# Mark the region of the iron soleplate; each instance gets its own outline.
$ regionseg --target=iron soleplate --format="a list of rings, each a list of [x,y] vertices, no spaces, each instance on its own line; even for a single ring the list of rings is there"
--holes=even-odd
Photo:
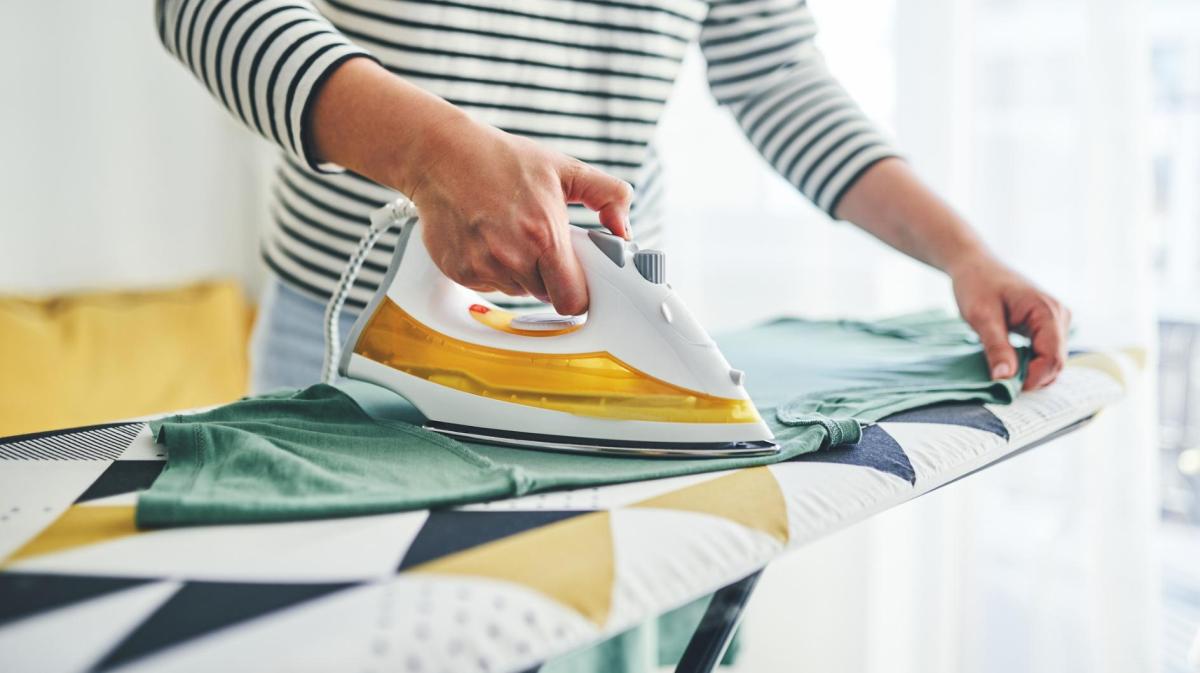
[[[693,443],[629,440],[565,436],[493,429],[430,420],[423,425],[425,429],[465,441],[519,448],[571,453],[598,454],[613,456],[691,459],[769,456],[779,453],[781,447],[772,441],[753,441]]]

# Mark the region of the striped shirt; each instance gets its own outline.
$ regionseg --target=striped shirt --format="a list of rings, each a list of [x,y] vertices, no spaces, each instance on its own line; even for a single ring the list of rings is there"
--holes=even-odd
[[[478,120],[540,142],[630,182],[636,189],[630,217],[634,235],[643,245],[651,244],[661,231],[661,168],[650,142],[690,42],[699,41],[712,95],[731,111],[750,141],[776,170],[818,206],[832,214],[844,192],[872,163],[896,153],[830,74],[814,44],[815,26],[804,0],[324,0],[313,5],[299,0],[158,0],[157,21],[161,41],[239,121],[282,148],[282,159],[274,179],[271,222],[261,250],[267,263],[285,282],[322,300],[328,297],[367,223],[369,212],[398,194],[359,175],[319,162],[308,141],[310,104],[322,83],[345,59],[372,57],[392,72],[462,108]],[[381,281],[397,238],[391,231],[369,256],[348,303],[362,307]],[[599,227],[595,214],[573,205],[568,216],[578,226]]]

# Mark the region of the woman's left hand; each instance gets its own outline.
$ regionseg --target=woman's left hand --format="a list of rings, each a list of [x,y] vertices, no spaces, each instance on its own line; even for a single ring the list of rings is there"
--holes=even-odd
[[[952,280],[955,298],[962,316],[981,338],[992,379],[1009,378],[1017,373],[1017,356],[1009,341],[1009,333],[1014,332],[1028,336],[1031,340],[1034,356],[1030,362],[1024,384],[1024,390],[1035,390],[1053,382],[1065,363],[1067,352],[1067,336],[1071,318],[1070,311],[1057,300],[991,256],[982,254],[973,258],[959,260],[948,272]]]
[[[904,161],[891,157],[877,162],[859,178],[841,200],[835,216],[850,221],[901,252],[946,272],[952,280],[955,297],[961,314],[981,338],[992,379],[1012,378],[1017,372],[1017,356],[1008,339],[1011,331],[1031,337],[1034,354],[1026,373],[1024,388],[1029,391],[1049,385],[1065,365],[1070,312],[1059,302],[992,256],[969,225],[920,181]]]

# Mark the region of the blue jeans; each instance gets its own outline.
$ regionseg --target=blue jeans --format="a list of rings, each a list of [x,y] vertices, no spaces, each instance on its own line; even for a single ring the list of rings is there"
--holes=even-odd
[[[275,276],[270,275],[261,297],[259,311],[250,341],[250,394],[258,394],[282,388],[302,388],[320,381],[324,352],[324,303],[288,286]],[[340,316],[339,327],[343,343],[358,314],[354,308],[346,307]]]

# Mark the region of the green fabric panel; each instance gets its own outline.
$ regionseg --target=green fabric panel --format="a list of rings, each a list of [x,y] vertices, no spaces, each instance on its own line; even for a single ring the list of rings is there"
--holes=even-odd
[[[621,633],[592,646],[571,652],[544,663],[537,673],[648,673],[662,667],[673,667],[679,662],[711,599],[710,595],[664,614],[657,619]],[[742,641],[736,632],[721,662],[722,667],[735,664]]]
[[[630,629],[589,647],[581,648],[547,661],[538,669],[538,673],[650,673],[656,670],[659,632],[653,621],[643,625]]]
[[[837,323],[849,329],[859,330],[874,334],[908,340],[929,345],[975,345],[979,343],[978,335],[961,319],[941,311],[934,310],[909,314],[873,321],[858,321],[842,320]]]
[[[614,457],[536,451],[455,442],[400,420],[411,406],[395,395],[389,396],[398,413],[382,414],[378,399],[363,405],[339,389],[319,384],[303,391],[250,398],[202,414],[170,417],[151,424],[157,439],[167,449],[168,469],[138,501],[137,522],[142,527],[271,521],[356,515],[451,506],[554,489],[594,486],[769,464],[823,448],[835,434],[844,442],[857,439],[857,421],[873,421],[892,412],[947,400],[1012,401],[1024,375],[999,383],[990,381],[978,343],[944,337],[961,328],[961,322],[924,320],[904,325],[904,336],[858,323],[784,320],[727,335],[718,340],[727,357],[747,372],[747,385],[783,450],[777,456],[727,459],[669,459]],[[923,330],[930,338],[915,338]]]
[[[712,597],[709,595],[660,616],[650,628],[657,628],[657,660],[660,667],[677,665],[682,657],[684,651],[707,609]],[[724,667],[735,663],[742,644],[739,631],[735,631],[730,643],[720,663]]]
[[[924,313],[876,322],[781,320],[720,336],[716,339],[731,363],[747,372],[747,388],[759,408],[774,408],[799,399],[822,402],[819,408],[824,415],[873,421],[896,410],[886,407],[914,408],[928,402],[895,398],[929,391],[935,402],[960,398],[1000,402],[1009,401],[1024,381],[1024,366],[1019,367],[1018,376],[1001,383],[1007,392],[992,387],[981,346],[961,320],[948,318],[943,314]],[[1022,366],[1029,360],[1029,349],[1022,346],[1017,349]],[[877,396],[844,395],[847,391],[876,390]]]
[[[430,508],[470,501],[490,500],[525,489],[518,467],[496,465],[458,443],[406,423],[371,418],[347,395],[333,387],[317,385],[302,391],[278,393],[247,399],[201,414],[165,418],[150,424],[158,442],[168,448],[167,466],[151,488],[138,497],[137,525],[155,527],[189,524],[279,521]]]
[[[729,361],[747,372],[749,390],[785,451],[770,459],[670,460],[581,456],[458,443],[416,427],[420,415],[401,398],[376,387],[350,381],[342,390],[326,386],[251,398],[201,414],[170,417],[151,424],[157,440],[167,448],[168,465],[162,476],[138,499],[138,523],[142,527],[303,519],[450,506],[557,488],[582,487],[777,462],[830,444],[856,441],[860,421],[872,421],[894,412],[947,400],[1012,401],[1025,374],[1003,383],[990,382],[978,343],[961,321],[932,313],[870,323],[782,320],[717,338]],[[623,672],[648,671],[677,661],[709,599],[705,598],[594,646],[557,658],[541,669],[547,673]]]
[[[812,424],[814,418],[854,418],[865,421],[875,421],[894,413],[938,402],[980,400],[1007,404],[1012,402],[1019,392],[1029,357],[1028,349],[1018,349],[1021,376],[999,382],[990,380],[985,359],[975,352],[906,363],[879,374],[879,382],[852,388],[823,390],[798,396],[777,407],[774,414],[779,422],[789,425]]]

